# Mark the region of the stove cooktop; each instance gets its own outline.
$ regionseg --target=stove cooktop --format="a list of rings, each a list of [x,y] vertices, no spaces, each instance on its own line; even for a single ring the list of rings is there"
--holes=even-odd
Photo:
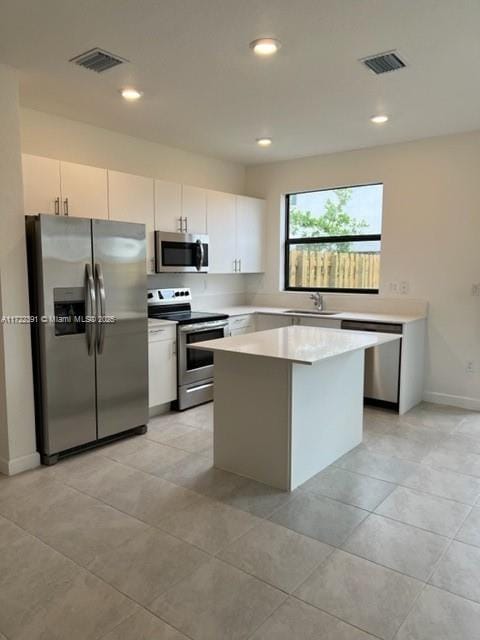
[[[224,314],[215,314],[203,312],[189,311],[185,311],[161,313],[151,312],[149,310],[149,318],[168,320],[177,322],[179,324],[185,324],[205,322],[228,319],[228,315]]]

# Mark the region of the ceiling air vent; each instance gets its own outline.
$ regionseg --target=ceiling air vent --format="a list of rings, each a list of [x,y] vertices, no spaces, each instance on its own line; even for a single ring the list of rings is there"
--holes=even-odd
[[[73,62],[87,69],[100,73],[108,70],[116,66],[128,61],[118,56],[116,56],[108,52],[97,47],[89,50],[70,59],[70,62]]]
[[[381,74],[401,69],[405,67],[406,65],[395,51],[391,51],[362,58],[360,61],[376,74]]]

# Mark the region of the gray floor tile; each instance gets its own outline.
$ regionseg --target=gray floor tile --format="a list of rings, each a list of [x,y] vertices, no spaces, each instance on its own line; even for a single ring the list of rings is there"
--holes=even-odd
[[[213,430],[213,403],[202,405],[189,410],[177,413],[178,421],[196,428],[202,429],[210,431]],[[171,421],[175,422],[176,421],[173,417]]]
[[[474,439],[480,440],[480,413],[476,413],[468,416],[462,420],[455,431],[458,434],[470,437]]]
[[[30,515],[25,523],[19,522],[32,533],[57,550],[85,567],[99,555],[122,544],[128,540],[139,535],[148,529],[147,525],[113,508],[85,495],[75,493],[57,502],[47,513],[38,514],[33,519]]]
[[[456,539],[466,543],[480,547],[480,508],[477,507],[472,509],[471,513],[467,517],[462,526],[455,536]]]
[[[449,543],[449,539],[378,515],[372,514],[356,529],[343,547],[347,551],[382,565],[423,581],[427,580],[434,566]]]
[[[475,640],[479,639],[480,619],[480,605],[444,591],[428,586],[422,593],[399,631],[396,640]]]
[[[79,575],[60,593],[43,608],[39,610],[12,640],[63,640],[67,638],[71,640],[96,640],[104,635],[136,611],[136,605],[117,591],[87,572],[80,570]]]
[[[430,583],[437,587],[454,593],[458,595],[480,603],[480,548],[468,545],[457,541],[453,541],[430,579]]]
[[[191,455],[169,469],[163,478],[171,482],[212,498],[220,499],[230,494],[237,488],[250,482],[249,480],[241,476],[215,468],[211,459],[200,455]]]
[[[159,527],[169,533],[212,554],[216,553],[227,546],[234,540],[262,521],[251,515],[204,497],[199,497],[199,499],[189,506],[173,514],[159,523]]]
[[[190,453],[205,453],[213,450],[213,433],[209,431],[200,429],[193,429],[191,433],[186,433],[175,438],[169,441],[169,445],[180,449]]]
[[[401,483],[405,478],[416,470],[419,465],[416,463],[403,460],[394,457],[377,454],[368,450],[365,446],[361,445],[345,455],[334,463],[334,465],[348,470],[366,475],[375,478],[395,483]]]
[[[174,584],[193,572],[198,566],[209,559],[208,555],[193,547],[167,534],[149,527],[147,530],[124,544],[102,554],[89,567],[90,571],[143,605],[148,605],[163,592]]]
[[[402,522],[448,537],[453,537],[470,510],[469,506],[434,496],[421,493],[411,489],[399,487],[382,503],[377,508],[375,512]]]
[[[170,440],[174,439],[180,436],[195,432],[195,428],[181,423],[168,423],[160,424],[149,422],[147,434],[144,436],[148,439],[163,444],[168,444]]]
[[[298,532],[334,546],[340,546],[363,519],[369,515],[367,511],[326,498],[314,496],[305,492],[298,495],[274,513],[270,519],[278,524],[285,526]]]
[[[119,440],[110,444],[106,444],[97,450],[103,456],[116,461],[122,461],[127,456],[133,453],[149,447],[150,442],[145,435],[136,435]]]
[[[233,567],[212,558],[210,563],[203,565],[193,574],[168,591],[151,605],[151,609],[165,621],[195,640],[243,640],[249,637],[285,599],[285,594]]]
[[[298,597],[343,620],[385,640],[391,640],[406,617],[410,608],[421,590],[423,583],[337,549],[306,581],[295,593]]]
[[[259,517],[267,517],[273,513],[278,508],[293,498],[299,491],[288,492],[280,490],[252,480],[249,480],[242,483],[226,495],[220,498],[223,503],[248,512]]]
[[[375,640],[372,636],[332,616],[296,599],[288,598],[258,630],[250,640],[291,640],[295,639],[302,640]]]
[[[472,453],[467,453],[460,451],[456,451],[442,445],[436,448],[424,458],[424,463],[435,468],[446,469],[460,473],[480,478],[480,455]]]
[[[396,485],[349,471],[336,467],[329,467],[320,473],[303,485],[302,488],[316,495],[322,495],[355,506],[371,511],[393,491]]]
[[[143,609],[130,617],[101,639],[102,640],[188,640],[188,638],[155,616]]]
[[[178,511],[200,499],[199,495],[154,476],[124,466],[121,474],[115,471],[116,483],[111,477],[100,486],[96,486],[96,492],[102,501],[126,513],[155,526],[163,520]]]
[[[0,631],[10,638],[17,638],[22,631],[38,614],[46,609],[51,602],[61,597],[65,590],[69,588],[80,570],[75,564],[32,536],[24,536],[13,542],[8,546],[8,553],[0,552]]]
[[[429,403],[421,403],[399,418],[401,422],[414,425],[419,424],[431,427],[439,431],[449,433],[468,415],[467,411],[453,407],[442,407],[441,405]]]
[[[0,550],[4,547],[8,548],[11,544],[19,539],[28,535],[23,529],[17,526],[10,521],[0,516]]]
[[[363,443],[368,449],[376,453],[416,462],[421,462],[433,448],[433,444],[394,435],[374,435],[370,436],[365,432]]]
[[[187,457],[188,453],[173,447],[150,441],[147,441],[147,445],[136,451],[127,455],[123,456],[121,461],[125,464],[139,470],[158,476],[164,475],[167,470]]]
[[[218,557],[280,589],[290,592],[306,579],[311,572],[333,552],[333,547],[304,536],[286,528],[268,521],[264,521],[234,542],[221,552]]]
[[[465,453],[472,453],[480,455],[480,439],[477,439],[454,432],[442,441],[443,447]]]
[[[475,478],[443,469],[435,469],[422,464],[418,469],[409,476],[402,484],[409,487],[427,493],[468,504],[473,506],[480,495],[480,479]]]

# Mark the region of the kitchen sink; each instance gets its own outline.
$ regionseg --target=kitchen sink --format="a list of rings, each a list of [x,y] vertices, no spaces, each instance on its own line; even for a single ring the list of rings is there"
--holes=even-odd
[[[325,316],[336,315],[340,312],[334,311],[330,311],[308,310],[302,310],[299,309],[295,310],[288,310],[284,312],[286,313],[297,314],[304,314],[320,316]]]

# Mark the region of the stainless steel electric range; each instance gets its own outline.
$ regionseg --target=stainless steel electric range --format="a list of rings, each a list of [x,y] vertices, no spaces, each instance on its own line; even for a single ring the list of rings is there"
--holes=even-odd
[[[192,296],[189,288],[171,288],[169,289],[154,289],[148,290],[148,317],[169,320],[177,322],[177,359],[178,385],[177,400],[173,407],[182,410],[213,400],[213,353],[186,347],[198,342],[220,338],[228,336],[228,315],[191,311]]]

